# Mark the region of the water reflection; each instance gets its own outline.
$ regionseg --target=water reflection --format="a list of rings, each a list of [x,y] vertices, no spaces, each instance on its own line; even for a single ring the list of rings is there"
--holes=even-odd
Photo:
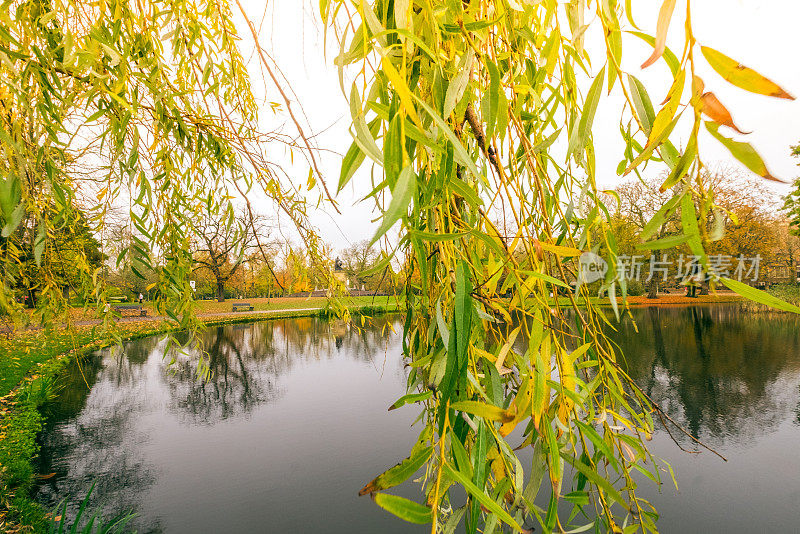
[[[41,473],[57,473],[39,488],[39,498],[48,508],[69,494],[78,502],[95,479],[98,483],[94,505],[103,505],[108,514],[135,509],[139,532],[361,532],[404,533],[430,530],[396,520],[356,493],[365,482],[406,456],[419,431],[411,426],[417,415],[416,409],[385,411],[404,392],[407,376],[402,362],[399,319],[385,318],[362,330],[341,323],[308,318],[208,329],[199,342],[168,369],[164,342],[154,337],[126,344],[123,358],[103,352],[72,368],[62,379],[63,389],[52,407],[43,440]],[[650,445],[654,453],[669,460],[677,472],[681,493],[665,487],[663,492],[645,481],[639,489],[658,507],[661,532],[787,532],[796,530],[800,492],[797,443],[800,439],[800,321],[790,314],[744,313],[736,305],[636,309],[611,335],[622,349],[630,376],[676,420],[694,435],[718,449],[730,460],[726,463],[709,454],[682,454],[664,432],[657,432]],[[200,346],[207,350],[212,376],[208,382],[197,381],[194,368]],[[420,501],[419,486],[412,483],[391,491]]]
[[[56,474],[40,486],[37,497],[48,509],[70,494],[73,514],[87,489],[97,480],[93,505],[102,507],[109,515],[132,509],[140,514],[136,526],[141,532],[198,531],[187,526],[186,509],[201,504],[205,495],[196,496],[196,503],[186,488],[169,492],[166,503],[157,497],[167,485],[184,486],[188,479],[224,481],[222,503],[214,507],[231,524],[255,520],[254,514],[235,513],[228,500],[247,500],[238,484],[245,470],[269,478],[284,467],[291,467],[276,480],[259,481],[260,490],[290,482],[297,465],[274,466],[278,461],[272,449],[298,447],[292,440],[302,438],[297,424],[314,422],[316,413],[331,421],[345,419],[345,423],[327,433],[325,440],[348,434],[347,425],[369,427],[370,418],[386,418],[386,406],[403,393],[406,377],[399,357],[396,319],[378,318],[366,328],[357,328],[340,321],[305,318],[207,329],[183,352],[164,357],[166,342],[156,337],[126,343],[120,356],[105,350],[70,368],[61,379],[62,390],[57,401],[48,407],[48,426],[43,434],[40,472]],[[377,402],[366,407],[369,418],[347,421],[346,407],[329,401],[315,410],[302,403],[320,401],[341,388],[353,387],[342,375],[342,370],[358,384],[368,381],[364,399]],[[403,417],[404,425],[376,437],[383,450],[368,469],[379,470],[382,462],[399,458],[415,437],[408,430],[410,413]],[[250,451],[239,455],[240,464],[222,473],[216,471],[225,460],[213,458],[242,445],[264,452],[264,465],[246,465],[255,460]],[[204,349],[212,375],[207,381],[197,380],[196,361]],[[354,475],[346,495],[354,501],[360,484],[373,472]],[[311,455],[325,460],[326,443],[318,441]],[[364,513],[366,522],[389,520],[381,514]],[[382,385],[386,391],[376,395],[373,387]],[[290,431],[283,438],[275,425]],[[293,398],[300,392],[306,399],[299,402]],[[349,480],[345,473],[334,484]],[[372,506],[363,499],[356,506]],[[276,502],[277,508],[285,508],[285,503]],[[263,426],[253,422],[263,417]],[[215,531],[202,525],[200,531]],[[292,491],[309,491],[301,486]],[[394,455],[385,453],[397,447]]]
[[[717,444],[732,441],[743,443],[767,432],[779,423],[795,416],[800,382],[800,323],[794,315],[778,313],[743,314],[738,304],[665,308],[653,307],[634,310],[634,322],[629,319],[619,326],[619,334],[611,334],[626,356],[626,365],[631,376],[659,405],[694,436]]]

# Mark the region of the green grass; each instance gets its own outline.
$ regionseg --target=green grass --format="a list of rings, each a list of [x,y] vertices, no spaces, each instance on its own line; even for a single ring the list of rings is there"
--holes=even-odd
[[[17,386],[28,371],[38,364],[45,362],[58,355],[73,349],[87,345],[92,339],[90,329],[83,329],[71,333],[64,330],[57,332],[34,331],[19,333],[10,337],[0,337],[0,392],[0,397],[4,396]]]
[[[272,311],[309,308],[324,308],[328,306],[330,300],[325,297],[290,297],[291,298],[259,299],[229,299],[224,302],[208,301],[202,301],[198,302],[197,312],[199,315],[206,314],[227,313],[231,312],[231,306],[233,302],[247,302],[253,305],[255,311]],[[349,307],[376,306],[391,305],[398,302],[398,298],[391,296],[359,296],[357,297],[343,297],[340,302]]]

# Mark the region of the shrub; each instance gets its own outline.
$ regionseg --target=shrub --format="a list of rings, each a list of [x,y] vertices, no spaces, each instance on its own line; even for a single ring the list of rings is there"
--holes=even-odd
[[[627,287],[627,294],[630,296],[639,296],[643,295],[646,291],[644,284],[638,280],[629,280]]]

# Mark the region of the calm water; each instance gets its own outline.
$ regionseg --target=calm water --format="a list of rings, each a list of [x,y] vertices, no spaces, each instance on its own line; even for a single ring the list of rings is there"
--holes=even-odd
[[[41,473],[56,473],[39,488],[39,499],[50,508],[67,495],[79,500],[96,479],[96,505],[108,511],[135,510],[139,532],[424,532],[429,530],[396,520],[356,493],[365,482],[406,455],[418,434],[411,426],[418,412],[412,408],[387,412],[386,408],[404,392],[406,377],[400,356],[399,319],[382,319],[363,332],[341,323],[309,318],[210,329],[203,338],[214,374],[211,382],[198,382],[193,375],[195,354],[186,355],[167,370],[163,342],[152,338],[126,344],[123,356],[101,353],[67,372],[42,439]],[[663,515],[659,524],[662,532],[795,532],[800,522],[800,321],[789,315],[741,313],[736,305],[635,310],[614,337],[626,353],[630,375],[677,421],[728,458],[727,464],[710,453],[684,454],[660,431],[650,444],[654,453],[669,460],[677,472],[680,489],[644,484],[645,492]],[[408,484],[395,493],[418,499],[418,487]],[[695,450],[689,438],[678,438],[685,448]]]

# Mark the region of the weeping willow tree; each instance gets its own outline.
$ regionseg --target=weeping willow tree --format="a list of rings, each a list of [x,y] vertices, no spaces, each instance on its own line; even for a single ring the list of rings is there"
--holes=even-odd
[[[399,260],[408,266],[404,351],[409,368],[409,393],[394,405],[419,404],[423,429],[409,457],[362,488],[382,507],[408,521],[431,524],[431,531],[452,532],[462,519],[469,533],[522,529],[535,522],[544,530],[655,531],[656,510],[636,493],[641,476],[661,480],[663,473],[644,445],[664,415],[625,374],[613,345],[602,335],[610,320],[594,304],[576,260],[588,251],[605,251],[608,268],[602,286],[619,318],[617,298],[626,296],[625,277],[619,277],[606,193],[597,188],[593,121],[602,96],[616,91],[624,104],[619,128],[626,146],[617,173],[637,173],[652,160],[670,169],[662,188],[681,191],[651,219],[641,236],[643,251],[686,243],[713,280],[756,300],[794,311],[800,310],[709,271],[704,245],[720,236],[720,209],[704,181],[697,137],[702,126],[755,174],[774,179],[752,146],[725,136],[735,125],[728,110],[694,73],[697,61],[705,61],[726,81],[749,91],[784,99],[792,97],[768,79],[715,50],[694,42],[690,1],[676,14],[676,0],[664,0],[653,37],[641,31],[632,18],[631,1],[551,0],[321,0],[324,22],[341,44],[335,61],[351,108],[354,143],[345,156],[339,179],[340,190],[367,161],[382,171],[364,195],[377,199],[382,218],[375,240],[385,241],[389,252],[377,271]],[[0,303],[4,317],[24,317],[14,296],[28,261],[38,265],[39,317],[45,323],[58,322],[68,309],[52,259],[54,238],[70,221],[81,220],[102,235],[104,218],[114,206],[126,205],[135,236],[123,253],[158,273],[157,309],[181,326],[193,325],[190,242],[193,224],[200,214],[234,213],[229,200],[259,187],[296,225],[312,252],[320,249],[302,198],[292,180],[279,180],[264,146],[283,137],[259,131],[256,104],[239,47],[230,2],[23,0],[0,5],[0,260],[3,280]],[[622,69],[623,37],[644,40],[654,51],[643,67],[664,62],[674,80],[662,105],[655,107],[642,82]],[[74,285],[102,310],[107,294],[99,269],[80,251],[72,261],[82,278]],[[411,501],[387,492],[423,468],[424,499]],[[684,20],[684,46],[678,55],[664,46],[672,18]],[[684,234],[652,242],[656,228],[679,212]],[[330,199],[309,143],[295,120],[318,189]],[[693,127],[682,152],[669,139],[682,115]],[[256,42],[255,56],[278,85],[253,23],[246,28]],[[519,449],[533,455],[523,466]],[[599,45],[584,46],[596,33]],[[565,289],[565,301],[552,297]]]
[[[360,1],[322,0],[322,14],[341,46],[335,61],[351,108],[353,143],[344,159],[338,188],[345,186],[359,167],[368,163],[383,170],[371,186],[383,216],[375,241],[401,223],[391,253],[409,259],[413,273],[409,278],[403,349],[409,369],[409,393],[393,406],[415,403],[422,407],[423,430],[409,457],[362,488],[380,506],[407,521],[431,524],[431,532],[451,532],[464,517],[467,532],[521,531],[533,524],[545,531],[656,531],[657,511],[636,492],[643,475],[660,482],[665,471],[643,445],[664,415],[619,367],[620,356],[602,333],[609,319],[595,308],[576,259],[587,251],[606,250],[608,269],[601,285],[619,319],[618,297],[626,297],[625,277],[618,274],[615,242],[609,226],[609,193],[598,190],[593,124],[601,97],[616,91],[624,105],[619,128],[626,146],[617,173],[639,172],[649,161],[663,162],[670,171],[661,188],[681,191],[654,216],[640,237],[643,252],[686,243],[712,280],[765,303],[768,296],[711,272],[703,245],[720,237],[721,227],[705,223],[721,212],[703,178],[697,135],[702,126],[755,174],[774,180],[751,145],[728,138],[720,127],[736,129],[728,110],[694,73],[698,61],[705,61],[727,82],[749,91],[779,98],[793,98],[776,84],[712,48],[697,44],[692,33],[691,2],[675,14],[676,0],[663,1],[654,37],[641,31],[632,17],[631,1],[399,0]],[[663,104],[655,107],[642,81],[622,69],[623,38],[645,40],[654,50],[641,68],[664,62],[674,78]],[[424,467],[423,500],[413,501],[386,492]],[[672,18],[684,21],[684,48],[678,55],[664,45]],[[683,235],[654,241],[649,240],[666,218],[679,212]],[[669,139],[682,115],[693,125],[685,148],[681,153]],[[516,451],[528,448],[534,460],[524,466]],[[467,501],[454,497],[456,486],[466,491]],[[552,297],[561,289],[567,290],[563,301]],[[598,46],[586,47],[584,42],[596,38]]]
[[[192,292],[189,281],[193,261],[190,245],[197,221],[213,214],[226,225],[235,225],[232,197],[243,198],[252,217],[248,194],[255,188],[272,200],[271,213],[282,211],[297,227],[313,255],[318,248],[316,235],[308,224],[305,200],[291,181],[283,179],[266,152],[275,142],[301,151],[315,163],[310,144],[297,146],[290,136],[259,130],[258,108],[241,53],[230,2],[212,0],[207,2],[102,0],[87,2],[67,0],[25,0],[3,3],[0,9],[0,204],[2,284],[0,288],[0,312],[6,318],[27,319],[17,298],[21,284],[38,295],[35,318],[45,324],[68,319],[69,303],[62,290],[64,281],[55,268],[58,251],[51,245],[72,221],[85,219],[95,235],[103,236],[108,215],[114,210],[127,212],[132,239],[116,260],[158,273],[154,290],[158,312],[184,327],[193,326]],[[71,287],[104,314],[107,328],[113,327],[101,267],[84,253],[69,258],[81,275]],[[35,264],[37,279],[27,281],[25,273]]]

